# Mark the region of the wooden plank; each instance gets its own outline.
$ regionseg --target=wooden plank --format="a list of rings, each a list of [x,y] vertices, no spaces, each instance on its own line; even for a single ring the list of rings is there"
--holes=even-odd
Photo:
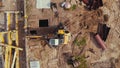
[[[22,52],[23,49],[19,47],[15,46],[8,46],[8,44],[0,43],[0,46],[9,47],[15,49],[21,50]]]
[[[5,54],[5,62],[4,67],[7,68],[8,68],[8,51],[9,47],[6,47]]]
[[[18,38],[19,40],[18,33],[18,13],[15,13],[16,25],[16,46],[19,46],[19,41]],[[16,49],[17,54],[16,63],[16,68],[20,68],[19,55],[19,51],[20,50]]]
[[[15,51],[12,63],[11,68],[14,68],[16,58],[17,52]]]

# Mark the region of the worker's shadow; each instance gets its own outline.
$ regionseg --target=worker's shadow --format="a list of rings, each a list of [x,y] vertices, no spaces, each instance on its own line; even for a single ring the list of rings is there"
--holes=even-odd
[[[102,48],[98,45],[100,44],[96,41],[95,37],[95,33],[91,32],[90,33],[90,39],[94,44],[97,48]]]

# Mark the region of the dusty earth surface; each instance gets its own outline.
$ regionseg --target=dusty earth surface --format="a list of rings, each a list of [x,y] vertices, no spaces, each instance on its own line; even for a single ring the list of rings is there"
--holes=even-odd
[[[111,28],[108,38],[106,42],[107,48],[108,46],[108,51],[107,49],[104,53],[103,51],[102,57],[97,61],[105,60],[103,61],[112,61],[110,63],[112,64],[110,65],[114,67],[112,68],[119,68],[119,65],[116,64],[119,64],[120,52],[120,22],[119,24],[120,19],[119,18],[120,14],[119,9],[120,11],[120,1],[119,0],[113,1],[115,0],[106,0],[104,8],[103,6],[102,9],[104,14],[108,14],[109,15],[109,19],[108,22],[106,22],[107,25],[111,27]]]
[[[70,56],[75,56],[79,57],[83,55],[86,57],[89,55],[89,58],[85,58],[86,62],[83,64],[87,64],[87,67],[84,66],[84,67],[79,66],[78,68],[119,68],[120,62],[120,21],[119,16],[120,18],[120,1],[118,0],[103,0],[104,4],[104,6],[97,10],[95,10],[89,11],[84,8],[83,3],[81,6],[77,1],[77,3],[72,0],[72,4],[76,4],[77,5],[76,9],[72,10],[65,10],[59,6],[59,2],[60,3],[64,1],[56,0],[50,0],[53,2],[57,3],[58,7],[59,16],[58,18],[54,17],[54,14],[52,10],[50,9],[45,9],[43,10],[39,9],[39,10],[35,8],[35,1],[33,0],[26,0],[28,1],[27,6],[28,7],[27,9],[29,10],[27,14],[28,14],[28,23],[29,27],[34,28],[38,28],[38,20],[41,19],[49,19],[50,21],[50,26],[52,26],[56,25],[60,22],[62,22],[72,35],[72,36],[71,40],[68,45],[60,45],[59,47],[55,48],[50,48],[49,45],[45,44],[45,41],[40,39],[26,39],[26,51],[27,63],[27,67],[29,68],[29,65],[30,61],[34,61],[36,60],[40,62],[40,64],[41,68],[73,68],[73,66],[68,64],[66,59]],[[92,38],[91,33],[92,32],[96,33],[98,23],[104,23],[111,28],[107,39],[105,43],[107,47],[107,50],[103,51],[102,52],[101,48],[97,47]],[[76,41],[76,40],[78,41],[82,39],[84,38],[86,43],[81,46]],[[93,48],[95,52],[95,54],[92,53],[88,51],[89,48]],[[109,19],[106,22],[104,19],[104,15],[107,14]],[[36,13],[33,13],[34,12]],[[67,54],[69,55],[66,55]]]

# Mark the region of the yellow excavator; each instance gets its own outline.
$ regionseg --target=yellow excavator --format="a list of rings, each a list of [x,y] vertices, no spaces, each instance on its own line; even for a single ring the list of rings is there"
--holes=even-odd
[[[26,36],[26,38],[43,38],[48,41],[46,42],[51,46],[58,46],[62,44],[68,44],[71,39],[71,33],[65,29],[62,23],[60,23],[57,27],[55,26],[56,27],[55,30],[55,32],[54,30],[52,34],[48,34],[44,36],[34,35]],[[48,26],[48,28],[49,28],[49,27]]]
[[[4,64],[4,68],[20,68],[19,61],[19,51],[20,51],[24,50],[18,46],[20,45],[17,43],[19,43],[18,38],[18,17],[19,11],[5,11],[6,17],[6,23],[7,21],[6,25],[7,23],[6,27],[6,31],[4,31],[0,32],[0,46],[1,46],[5,47],[5,52],[4,57],[5,55],[4,60],[5,60]],[[15,24],[15,29],[11,29],[11,27],[10,27],[12,23],[11,22],[12,18],[11,17],[12,14],[15,14],[15,20],[16,24],[15,22],[16,26]],[[15,44],[12,42],[15,41]]]
[[[56,32],[55,37],[49,39],[49,45],[53,46],[57,46],[61,44],[68,44],[71,38],[71,36],[70,32],[65,29],[62,23],[60,23],[57,28],[57,32],[56,30],[57,34]]]

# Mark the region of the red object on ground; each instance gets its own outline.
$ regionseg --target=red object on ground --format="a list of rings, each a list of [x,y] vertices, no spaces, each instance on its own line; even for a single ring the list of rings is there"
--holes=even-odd
[[[99,34],[95,35],[95,38],[103,50],[107,49],[106,48],[106,46],[104,42],[101,38]]]
[[[89,2],[89,0],[81,0],[84,2],[82,3],[88,4]]]

